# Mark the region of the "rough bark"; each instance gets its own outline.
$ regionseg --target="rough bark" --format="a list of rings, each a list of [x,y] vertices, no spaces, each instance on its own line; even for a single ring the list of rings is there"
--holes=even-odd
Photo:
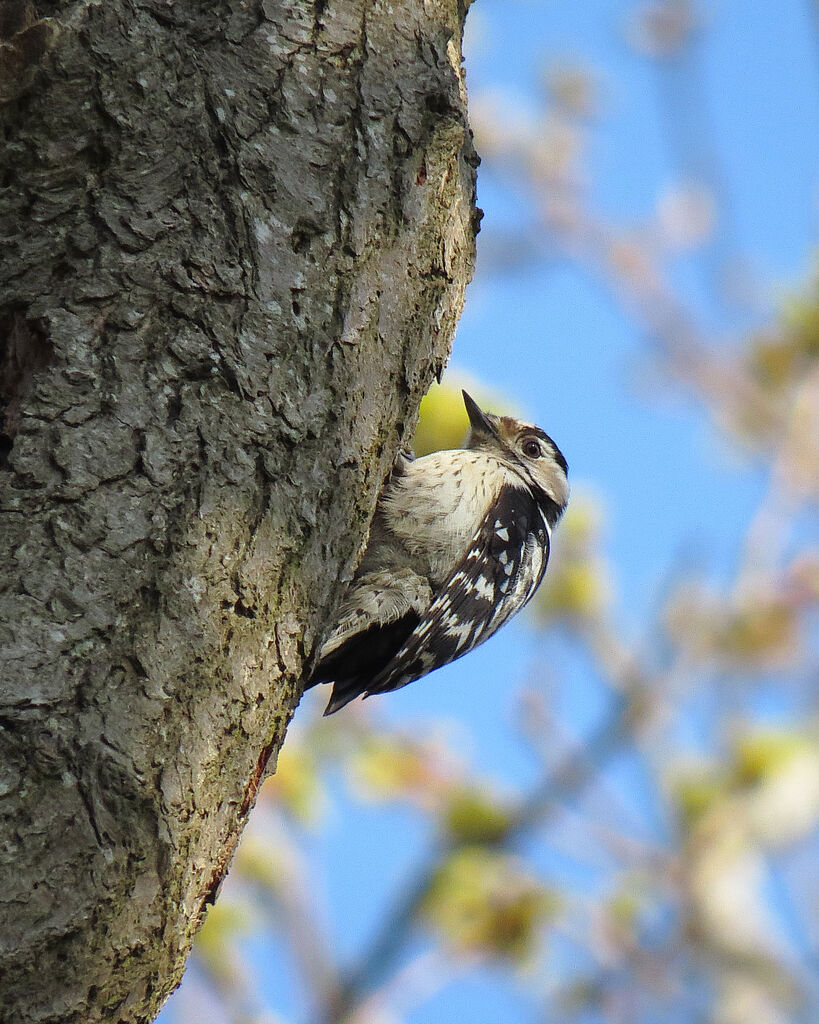
[[[0,156],[0,395],[5,433],[0,488],[0,1020],[13,1022],[149,1021],[180,978],[193,935],[215,894],[265,770],[269,771],[301,692],[301,671],[331,619],[341,581],[355,564],[383,477],[411,428],[419,399],[446,358],[474,256],[474,157],[466,121],[459,48],[465,6],[457,0],[210,0],[206,3],[135,0],[29,4],[12,0],[0,16],[0,119],[6,137]]]

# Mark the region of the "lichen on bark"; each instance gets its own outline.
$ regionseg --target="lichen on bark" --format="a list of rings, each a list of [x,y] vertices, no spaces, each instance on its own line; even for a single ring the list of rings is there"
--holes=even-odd
[[[0,20],[0,48],[19,71],[0,82],[0,116],[6,141],[0,157],[0,355],[3,446],[0,450],[0,943],[1,1021],[150,1021],[181,975],[193,935],[218,887],[263,774],[270,769],[300,694],[302,668],[331,619],[334,601],[361,548],[381,482],[412,428],[419,399],[446,359],[474,257],[474,160],[459,58],[464,7],[455,0],[343,0],[170,5],[154,0],[30,4],[15,1]]]

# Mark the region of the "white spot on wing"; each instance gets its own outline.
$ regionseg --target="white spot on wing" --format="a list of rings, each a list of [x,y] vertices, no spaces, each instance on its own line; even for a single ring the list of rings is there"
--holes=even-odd
[[[474,582],[474,589],[477,596],[484,598],[490,601],[492,601],[494,597],[494,589],[490,580],[483,576],[478,576]]]

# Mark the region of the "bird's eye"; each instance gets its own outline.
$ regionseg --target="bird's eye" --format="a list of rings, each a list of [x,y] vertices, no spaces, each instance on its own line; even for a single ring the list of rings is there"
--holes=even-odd
[[[542,450],[538,441],[533,438],[528,438],[524,440],[522,447],[523,453],[530,458],[539,458],[542,454]]]

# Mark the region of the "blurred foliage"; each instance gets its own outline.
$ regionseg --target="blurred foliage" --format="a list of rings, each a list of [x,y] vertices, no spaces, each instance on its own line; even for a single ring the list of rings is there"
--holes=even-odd
[[[573,489],[571,503],[560,526],[560,543],[556,545],[547,576],[533,599],[534,610],[544,623],[556,619],[579,624],[597,619],[603,612],[610,600],[609,572],[600,552],[601,511],[598,501]]]
[[[414,452],[419,457],[436,450],[457,448],[461,446],[469,428],[469,421],[463,402],[460,389],[450,384],[448,379],[446,384],[433,383],[427,395],[422,399],[418,424],[413,445]],[[477,395],[473,396],[480,406],[481,400]]]
[[[222,900],[213,905],[210,909],[204,924],[197,936],[197,955],[213,979],[219,984],[231,984],[238,972],[237,957],[234,945],[238,937],[246,935],[251,926],[251,915],[246,904],[238,900]]]
[[[559,898],[529,873],[517,858],[478,846],[470,846],[456,850],[440,865],[420,909],[423,916],[441,935],[443,939],[461,951],[479,951],[518,961],[524,961],[532,955],[543,924],[553,917],[560,905]]]
[[[752,337],[748,355],[749,365],[760,386],[779,395],[787,395],[811,374],[819,364],[819,268],[803,294],[793,295],[785,302],[779,324]]]
[[[739,595],[734,601],[726,602],[724,596],[698,585],[688,584],[675,594],[667,609],[667,626],[671,637],[693,657],[704,659],[718,659],[728,667],[759,672],[793,663],[799,654],[799,609],[783,594],[757,589],[752,593]]]
[[[271,789],[275,788],[276,797],[292,816],[306,825],[316,825],[323,815],[326,803],[326,796],[316,759],[303,743],[294,742],[284,747],[279,756],[275,777],[275,787],[268,781],[263,789],[263,795],[268,795]]]
[[[349,779],[358,794],[364,798],[385,801],[402,799],[429,808],[437,808],[445,798],[459,771],[443,737],[426,737],[421,739],[393,732],[387,736],[373,733],[364,738],[351,757]]]
[[[512,823],[510,808],[485,786],[473,785],[461,788],[454,793],[445,811],[444,824],[453,844],[478,844],[491,845],[506,837]]]
[[[450,373],[442,384],[433,383],[421,402],[418,424],[413,442],[413,452],[419,457],[434,451],[461,447],[468,433],[469,423],[462,395],[462,389],[466,390],[482,409],[491,412],[503,411],[506,415],[516,415],[514,402],[493,392],[471,378],[460,381],[457,375]]]

